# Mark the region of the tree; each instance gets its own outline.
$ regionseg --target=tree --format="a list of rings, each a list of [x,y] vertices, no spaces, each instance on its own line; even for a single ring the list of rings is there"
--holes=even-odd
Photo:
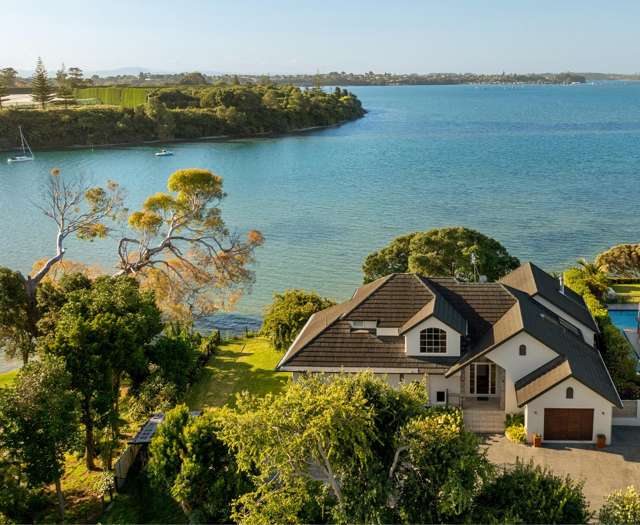
[[[16,83],[17,75],[17,71],[11,67],[7,67],[0,70],[0,82],[4,84],[8,88],[15,87]]]
[[[602,270],[604,269],[600,265],[594,262],[590,262],[583,258],[582,258],[577,261],[578,265],[578,270],[582,273],[581,278],[584,283],[592,294],[597,298],[601,300],[604,296],[608,289],[609,283],[606,275]]]
[[[2,445],[12,452],[23,463],[29,482],[33,485],[42,485],[55,484],[59,507],[60,519],[64,522],[64,501],[61,484],[61,479],[64,472],[64,454],[76,445],[77,415],[77,399],[74,393],[70,390],[71,380],[62,360],[49,358],[26,365],[18,374],[14,386],[0,391],[0,439]]]
[[[334,301],[320,296],[314,292],[308,292],[298,289],[291,289],[281,293],[274,293],[274,302],[267,307],[262,324],[262,334],[268,338],[276,349],[285,350],[292,344],[295,338],[311,316],[315,313],[336,304]]]
[[[71,67],[68,71],[68,75],[70,83],[71,89],[81,87],[86,83],[83,77],[83,73],[81,69],[77,67]]]
[[[317,521],[318,509],[326,509],[329,518],[338,522],[398,522],[420,516],[462,516],[471,506],[476,489],[490,468],[472,436],[463,430],[460,412],[425,409],[426,397],[424,385],[413,383],[395,391],[383,380],[368,373],[305,378],[290,384],[281,395],[256,398],[246,395],[238,396],[235,409],[224,409],[221,437],[236,454],[239,469],[251,475],[256,488],[236,501],[232,518],[243,523],[306,522],[311,508]],[[427,492],[422,500],[418,494],[410,495],[402,488],[406,485]],[[418,500],[428,506],[423,510],[409,508]],[[325,481],[326,491],[316,480],[321,477]]]
[[[612,247],[596,256],[595,265],[605,272],[618,277],[631,278],[640,278],[640,244],[621,244]]]
[[[208,83],[207,79],[202,73],[198,72],[187,73],[183,74],[179,84],[188,85],[203,85]]]
[[[31,82],[33,99],[40,104],[42,109],[44,110],[47,103],[49,103],[54,97],[53,93],[54,91],[53,87],[50,81],[45,67],[40,57],[39,56],[34,75]]]
[[[5,82],[1,77],[0,79],[0,111],[3,107],[3,103],[5,100],[5,98],[8,93],[8,87]]]
[[[35,344],[39,335],[38,324],[41,314],[37,302],[37,288],[56,264],[62,261],[65,254],[64,243],[68,237],[75,234],[80,238],[88,240],[105,237],[110,231],[111,222],[117,220],[124,196],[117,184],[109,181],[106,188],[89,186],[80,178],[65,180],[58,169],[53,169],[44,190],[41,201],[37,206],[45,216],[53,221],[57,227],[56,242],[56,254],[40,263],[35,271],[26,277],[6,269],[0,275],[0,305],[4,301],[9,301],[12,305],[10,310],[0,313],[0,338],[10,349],[21,354],[25,363],[35,349]],[[22,281],[24,293],[17,291],[18,280]]]
[[[605,525],[631,525],[640,523],[640,493],[632,485],[623,490],[619,490],[607,496],[604,503],[599,512],[599,521]]]
[[[249,482],[245,476],[238,473],[233,456],[217,435],[221,426],[218,416],[211,411],[190,419],[188,408],[183,404],[165,414],[165,421],[159,428],[150,446],[148,468],[156,485],[165,490],[178,502],[185,513],[194,521],[204,523],[228,523],[230,516],[230,505],[233,500],[250,488]]]
[[[74,97],[70,77],[65,68],[64,64],[62,64],[60,69],[56,72],[56,94],[57,98],[62,100],[65,108],[67,107]]]
[[[472,520],[477,523],[553,523],[580,524],[589,522],[591,516],[582,489],[583,484],[574,481],[569,477],[563,478],[554,474],[549,470],[531,462],[526,464],[518,461],[513,468],[505,470],[491,482],[484,485],[476,501],[475,511]]]
[[[95,452],[94,441],[96,428],[103,428],[108,438],[107,451],[111,451],[111,443],[118,437],[119,395],[123,376],[139,377],[144,375],[148,364],[146,348],[162,329],[159,311],[156,307],[153,292],[140,292],[138,283],[129,276],[101,277],[95,280],[89,289],[79,289],[69,293],[63,306],[58,310],[54,329],[41,339],[40,345],[45,353],[61,357],[71,375],[71,386],[80,395],[81,421],[85,429],[86,464],[88,469],[93,469]],[[106,457],[108,468],[111,460],[110,452]]]
[[[387,247],[368,255],[363,264],[364,283],[395,272],[413,272],[429,276],[452,276],[467,280],[477,279],[479,275],[484,275],[495,281],[519,266],[519,260],[509,254],[505,247],[495,240],[477,231],[462,227],[449,227],[408,234],[394,239]]]
[[[130,213],[128,222],[135,235],[122,238],[118,246],[120,274],[139,275],[154,270],[161,272],[163,281],[168,287],[185,286],[193,302],[198,295],[207,294],[210,301],[215,297],[218,305],[229,306],[237,300],[253,280],[253,272],[247,267],[254,261],[254,250],[263,243],[262,234],[252,229],[244,240],[238,235],[229,231],[222,218],[220,204],[226,195],[222,189],[222,178],[207,170],[199,169],[185,169],[174,172],[169,178],[167,186],[170,193],[158,193],[147,198],[141,210]],[[177,295],[185,297],[182,291]]]

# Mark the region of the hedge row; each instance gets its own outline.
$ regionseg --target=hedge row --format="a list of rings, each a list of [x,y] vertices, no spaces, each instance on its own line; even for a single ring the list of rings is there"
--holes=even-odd
[[[144,105],[147,101],[149,94],[156,90],[156,88],[134,87],[126,87],[108,86],[106,87],[92,87],[78,88],[74,89],[74,96],[79,99],[98,99],[102,104],[122,106],[128,108],[134,108],[140,105]]]

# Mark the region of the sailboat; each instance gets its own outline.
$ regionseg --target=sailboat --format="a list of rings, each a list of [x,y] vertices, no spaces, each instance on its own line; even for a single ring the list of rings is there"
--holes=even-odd
[[[32,151],[23,133],[20,125],[19,130],[21,142],[22,154],[17,156],[11,157],[7,159],[7,163],[25,162],[34,160],[34,156]]]

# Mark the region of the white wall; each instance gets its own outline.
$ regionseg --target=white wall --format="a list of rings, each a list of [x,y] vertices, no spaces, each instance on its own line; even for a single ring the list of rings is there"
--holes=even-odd
[[[444,403],[437,403],[436,391],[448,391],[449,395],[455,394],[455,399],[450,398],[450,402],[453,404],[457,403],[460,392],[460,373],[456,373],[448,378],[445,378],[444,374],[428,374],[429,399],[429,403],[433,405],[440,404],[446,404]]]
[[[623,411],[616,409],[613,410],[612,424],[615,426],[636,426],[640,427],[640,400],[623,400],[623,404],[627,410]],[[635,410],[631,407],[635,405]]]
[[[594,409],[594,418],[592,442],[595,442],[598,434],[604,434],[608,445],[611,440],[612,412],[613,404],[573,378],[568,378],[526,405],[525,410],[525,424],[528,440],[532,441],[534,432],[542,435],[544,441],[544,408],[575,408]],[[574,387],[574,399],[566,399],[566,387]]]
[[[540,341],[523,332],[518,334],[485,355],[489,359],[505,370],[505,412],[509,413],[522,411],[517,404],[515,389],[515,382],[558,356],[558,354],[544,345]],[[522,343],[527,346],[526,356],[519,356],[519,348]]]
[[[439,356],[460,356],[461,334],[456,331],[441,321],[432,316],[421,323],[417,325],[405,334],[405,350],[408,355],[419,355],[424,356],[428,355]],[[447,353],[420,353],[420,331],[429,327],[438,328],[445,330],[447,334]]]
[[[534,299],[559,316],[572,324],[581,330],[585,342],[591,346],[595,346],[595,331],[591,329],[548,301],[539,295],[535,295]]]

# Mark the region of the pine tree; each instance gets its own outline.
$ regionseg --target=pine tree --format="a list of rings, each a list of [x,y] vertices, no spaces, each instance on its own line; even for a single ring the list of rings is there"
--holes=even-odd
[[[32,87],[32,96],[35,101],[41,104],[42,109],[45,109],[45,105],[53,99],[53,87],[48,77],[46,69],[40,57],[39,56],[37,63],[34,76],[31,83]]]

